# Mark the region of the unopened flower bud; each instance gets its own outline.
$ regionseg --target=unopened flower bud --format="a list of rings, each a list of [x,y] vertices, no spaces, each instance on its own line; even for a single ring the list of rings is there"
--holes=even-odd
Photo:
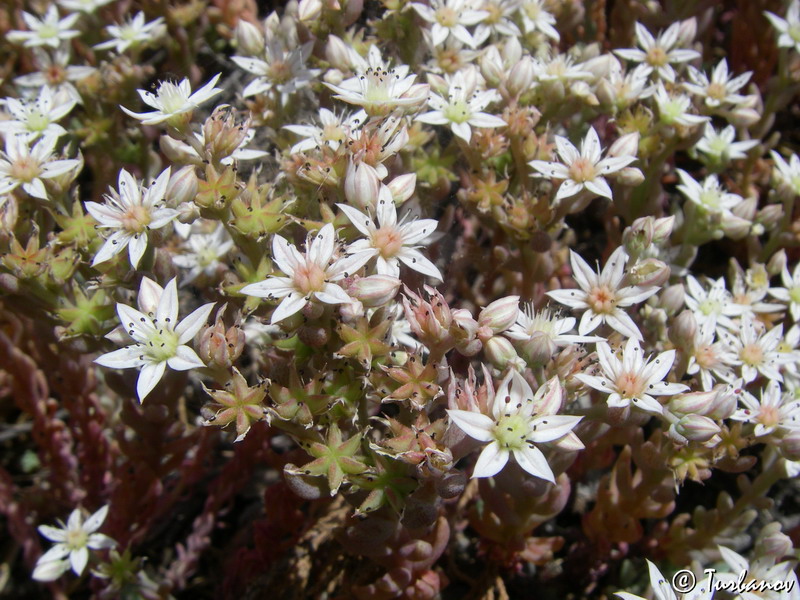
[[[623,235],[623,242],[626,252],[631,256],[638,256],[644,252],[650,245],[653,239],[654,219],[651,217],[639,217],[631,225],[624,230]]]
[[[495,336],[490,339],[483,345],[485,354],[488,360],[497,368],[501,370],[505,369],[510,362],[519,362],[519,357],[516,351],[510,342],[505,338],[501,336]]]
[[[247,56],[254,56],[258,55],[264,51],[265,43],[265,39],[259,27],[241,18],[237,24],[234,32],[238,53]]]
[[[721,420],[729,418],[735,411],[737,407],[739,395],[741,394],[742,380],[738,379],[731,384],[718,384],[714,389],[716,394],[706,414],[711,418]]]
[[[137,299],[138,306],[140,311],[151,316],[155,315],[158,307],[163,290],[156,282],[147,277],[143,277],[140,283],[139,291]]]
[[[698,442],[704,442],[709,440],[715,435],[719,434],[721,430],[719,426],[710,418],[696,414],[690,414],[681,418],[674,426],[677,432],[688,440]]]
[[[201,161],[195,154],[191,152],[191,148],[185,144],[167,135],[162,135],[159,141],[159,145],[160,149],[166,157],[171,163],[182,164],[193,163],[197,164]]]
[[[379,191],[380,180],[377,173],[372,166],[360,162],[355,165],[352,161],[348,166],[344,184],[344,190],[346,198],[352,205],[360,209],[372,208],[376,207]]]
[[[451,312],[452,323],[451,332],[455,339],[471,339],[476,336],[479,328],[478,322],[473,318],[471,313],[465,309],[456,309]]]
[[[695,17],[690,18],[681,22],[678,31],[677,46],[685,46],[691,44],[695,39],[697,31],[697,21]]]
[[[648,258],[637,263],[629,269],[628,275],[631,282],[635,285],[650,286],[659,286],[663,285],[668,281],[670,274],[670,267],[662,261],[654,258]]]
[[[796,429],[792,429],[779,441],[779,448],[782,454],[786,459],[794,461],[800,461],[800,430]]]
[[[761,120],[761,116],[758,111],[752,108],[742,107],[738,107],[726,115],[728,118],[731,124],[738,128],[748,128]]]
[[[687,350],[693,346],[697,328],[697,322],[693,312],[687,309],[680,313],[673,321],[669,328],[668,335],[671,342],[679,349]]]
[[[492,88],[498,88],[504,79],[506,72],[502,58],[496,46],[490,46],[479,59],[479,65],[481,73],[486,81],[488,86]]]
[[[751,221],[755,219],[757,210],[757,205],[758,203],[757,198],[753,197],[746,198],[731,209],[731,212],[736,216],[747,221]]]
[[[660,301],[661,305],[668,314],[675,314],[685,306],[685,289],[683,285],[679,283],[667,287],[660,293]]]
[[[782,532],[780,523],[774,522],[764,527],[760,533],[756,542],[757,555],[780,559],[792,553],[794,546],[791,538]],[[800,440],[800,435],[797,439]]]
[[[395,204],[401,204],[410,198],[414,194],[417,176],[415,172],[398,176],[393,179],[387,185]]]
[[[192,203],[197,195],[198,189],[198,180],[194,166],[187,165],[171,175],[166,192],[166,198],[171,206],[179,206],[186,203]]]
[[[603,54],[587,60],[581,63],[581,70],[590,72],[595,78],[599,79],[608,78],[612,72],[621,70],[621,66],[618,60],[612,54]]]
[[[198,348],[198,354],[207,366],[228,370],[239,357],[244,349],[245,335],[243,330],[238,323],[231,327],[226,329],[222,316],[223,307],[218,313],[214,325],[208,327],[201,333]]]
[[[216,108],[210,117],[203,124],[203,138],[205,142],[205,148],[212,159],[219,160],[226,158],[232,155],[244,141],[248,133],[250,121],[246,119],[243,123],[237,123],[233,112],[226,106],[221,106]]]
[[[607,153],[609,157],[633,156],[637,156],[638,152],[640,135],[636,130],[634,132],[626,134],[618,138],[609,148]]]
[[[770,276],[774,276],[782,273],[787,266],[787,257],[784,249],[781,249],[775,253],[769,260],[766,267],[767,271]]]
[[[334,35],[329,35],[327,44],[325,50],[326,60],[337,69],[344,71],[350,70],[352,67],[351,55],[347,45],[338,37]]]
[[[400,279],[386,275],[378,274],[360,278],[353,280],[347,290],[349,295],[356,298],[367,307],[372,308],[382,306],[389,302],[397,293],[401,284]]]
[[[759,210],[757,216],[756,221],[762,224],[767,229],[772,229],[778,224],[783,217],[784,212],[781,204],[770,204]]]
[[[629,166],[622,169],[615,174],[614,175],[616,180],[623,185],[631,187],[637,186],[644,182],[644,173],[638,168]]]
[[[535,65],[532,58],[528,56],[524,56],[520,61],[516,63],[512,69],[506,82],[506,86],[509,92],[514,96],[521,94],[528,90],[532,84],[536,73],[535,69]]]
[[[323,6],[320,0],[300,0],[298,7],[298,19],[301,21],[306,23],[312,21],[317,20],[321,14]]]
[[[617,103],[617,99],[618,93],[616,87],[607,79],[603,78],[598,81],[595,90],[596,95],[602,106],[615,106]]]
[[[687,415],[691,414],[706,415],[713,407],[717,396],[717,392],[712,390],[704,392],[693,392],[674,396],[669,402],[668,406],[670,411],[678,415]]]
[[[519,313],[519,296],[508,296],[494,301],[485,307],[479,314],[478,323],[480,327],[488,327],[495,334],[500,333],[508,329],[516,320]]]
[[[752,224],[749,220],[738,217],[733,214],[727,214],[723,213],[721,225],[723,233],[732,240],[739,240],[743,239],[750,234]]]
[[[653,243],[659,245],[668,241],[672,233],[676,219],[674,215],[671,216],[655,219],[653,226]]]

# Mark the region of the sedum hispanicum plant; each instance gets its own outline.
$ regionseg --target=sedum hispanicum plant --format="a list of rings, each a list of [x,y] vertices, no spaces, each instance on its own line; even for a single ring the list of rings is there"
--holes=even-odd
[[[725,3],[526,0],[293,0],[269,5],[251,0],[24,0],[0,5],[0,512],[4,551],[0,590],[18,597],[169,598],[334,598],[427,600],[457,598],[590,598],[795,599],[800,458],[800,150],[795,122],[800,79],[800,2],[783,0]]]

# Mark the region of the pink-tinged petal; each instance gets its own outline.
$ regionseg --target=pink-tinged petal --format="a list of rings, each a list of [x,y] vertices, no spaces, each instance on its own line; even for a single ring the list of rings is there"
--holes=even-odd
[[[555,143],[559,157],[568,165],[570,165],[576,161],[580,156],[578,149],[566,138],[562,136],[555,136]]]
[[[499,444],[495,441],[487,445],[481,452],[473,470],[472,478],[490,477],[496,475],[505,466],[508,461],[509,455],[508,451],[500,448]]]
[[[83,525],[82,530],[87,533],[92,533],[96,531],[101,527],[107,516],[109,508],[109,506],[105,505],[89,517]]]
[[[397,257],[403,263],[410,268],[423,274],[434,278],[440,281],[444,281],[442,275],[438,268],[429,260],[416,250],[409,248],[403,248],[398,252]]]
[[[108,238],[98,252],[93,260],[92,265],[93,267],[110,259],[122,251],[126,248],[131,237],[129,233],[122,231],[117,231]]]
[[[552,415],[535,419],[532,424],[537,428],[529,434],[528,438],[534,442],[539,443],[551,442],[559,439],[572,431],[582,418],[581,416],[557,415]]]
[[[375,228],[375,224],[373,223],[372,219],[360,211],[346,204],[336,204],[340,209],[361,234],[369,237]]]
[[[249,284],[241,289],[240,293],[261,298],[282,298],[288,295],[294,291],[293,283],[291,279],[284,277],[271,277],[263,281]]]
[[[618,309],[612,314],[606,315],[605,321],[611,328],[627,337],[634,338],[639,341],[643,341],[643,337],[638,327],[630,316],[622,310]]]
[[[581,154],[583,157],[588,159],[595,164],[599,162],[602,154],[601,145],[598,134],[594,128],[590,127],[581,145]]]
[[[156,320],[161,327],[165,324],[171,324],[170,327],[174,327],[177,321],[179,307],[178,305],[177,282],[175,277],[168,282],[160,296],[156,311]]]
[[[137,269],[147,248],[147,237],[145,233],[136,233],[128,239],[128,250],[130,262],[133,268]]]
[[[208,318],[216,303],[208,303],[196,309],[181,321],[175,328],[175,332],[178,336],[178,344],[184,344],[193,338],[207,322]]]
[[[53,542],[65,542],[67,539],[67,534],[66,530],[46,525],[40,525],[37,529],[41,535]],[[53,557],[53,558],[47,560],[57,560],[66,556],[66,552],[62,555]],[[51,551],[58,547],[51,548]]]
[[[167,363],[170,368],[177,371],[183,371],[206,366],[193,349],[184,345],[176,347],[176,355],[168,359]]]
[[[339,286],[332,283],[325,284],[324,291],[316,292],[313,294],[319,301],[329,304],[337,304],[353,302],[353,299]]]
[[[160,361],[162,362],[145,364],[141,369],[139,377],[137,381],[137,395],[141,403],[154,388],[162,378],[166,368],[166,361]]]
[[[600,314],[595,314],[593,311],[589,310],[584,312],[579,323],[578,331],[580,335],[585,335],[595,330],[603,321],[606,315]]]
[[[314,235],[312,240],[308,249],[308,255],[309,261],[318,265],[324,269],[327,265],[333,254],[336,238],[335,230],[332,224],[328,223],[320,229],[318,233]]]
[[[82,574],[88,562],[89,555],[87,547],[82,547],[72,551],[69,556],[69,561],[72,569],[75,574],[80,575]]]
[[[299,312],[307,303],[305,296],[296,292],[293,292],[286,296],[272,314],[270,323],[274,324]]]
[[[574,376],[580,381],[592,388],[607,393],[613,393],[614,390],[608,386],[608,378],[604,377],[587,375],[588,374],[579,373]]]
[[[469,411],[452,409],[454,410],[447,410],[450,420],[469,436],[481,442],[490,442],[493,438],[493,430],[496,423],[489,417],[480,413]]]
[[[631,404],[635,407],[648,412],[659,414],[663,414],[663,407],[657,400],[645,394],[639,397],[631,399]]]
[[[514,455],[515,459],[521,468],[533,476],[538,477],[552,483],[555,483],[555,477],[543,453],[537,447],[526,446],[519,450],[515,450]]]
[[[584,186],[591,192],[599,196],[613,200],[612,191],[608,183],[603,177],[595,177],[596,179],[584,181]]]
[[[137,368],[145,364],[144,360],[140,358],[142,355],[142,349],[137,346],[129,346],[102,355],[95,359],[95,363],[105,367],[117,369]]]
[[[569,168],[560,163],[537,160],[535,160],[528,163],[531,167],[540,173],[554,179],[567,179],[569,176]]]
[[[565,198],[571,197],[579,193],[584,187],[584,183],[578,183],[570,179],[566,179],[561,184],[555,197],[555,201],[559,201]]]
[[[576,289],[563,289],[561,290],[554,290],[547,292],[548,296],[558,302],[573,309],[584,309],[588,308],[588,304],[586,302],[587,295],[584,291]]]

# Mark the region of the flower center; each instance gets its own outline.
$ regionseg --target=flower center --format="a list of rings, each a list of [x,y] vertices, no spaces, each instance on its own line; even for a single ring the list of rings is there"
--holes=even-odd
[[[640,396],[643,390],[643,380],[635,373],[626,372],[628,373],[622,373],[616,380],[615,385],[618,392],[622,397],[632,399]]]
[[[293,279],[294,288],[306,295],[315,292],[320,291],[324,288],[325,282],[325,274],[322,268],[314,262],[309,262],[299,266],[295,271]]]
[[[596,169],[594,163],[589,159],[582,157],[578,157],[570,166],[569,171],[570,179],[578,183],[582,183],[586,181],[591,181],[595,179],[596,173]]]
[[[668,56],[664,49],[659,46],[654,46],[647,51],[646,61],[653,67],[660,67],[666,65],[668,61]]]
[[[58,37],[59,31],[55,25],[51,24],[44,24],[37,30],[37,34],[40,39],[48,39]]]
[[[787,31],[788,35],[792,38],[792,40],[796,42],[800,42],[800,24],[794,24],[789,27]]]
[[[178,335],[171,329],[165,328],[163,329],[157,329],[155,333],[148,338],[147,349],[147,355],[157,362],[163,362],[175,356],[178,345]]]
[[[55,86],[60,84],[66,81],[66,70],[59,65],[50,65],[43,73],[45,77],[50,84]]]
[[[33,110],[28,114],[27,123],[28,130],[34,132],[41,132],[45,130],[51,122],[40,110]]]
[[[711,98],[720,101],[724,99],[727,95],[727,91],[724,85],[717,82],[712,82],[707,88],[707,95]]]
[[[598,314],[607,314],[613,312],[616,303],[616,299],[615,295],[607,286],[603,285],[592,288],[588,295],[587,302],[594,312]]]
[[[444,27],[449,28],[455,27],[458,23],[458,15],[452,8],[446,7],[441,7],[436,13],[436,19],[438,23]]]
[[[72,530],[67,530],[66,543],[70,550],[78,550],[85,547],[88,541],[88,534],[82,529],[76,529]]]
[[[698,305],[699,310],[703,315],[708,316],[715,314],[719,314],[721,311],[721,306],[720,302],[709,298],[705,300]]]
[[[403,239],[396,227],[383,227],[374,232],[372,238],[372,242],[375,248],[379,250],[383,258],[391,258],[397,255],[403,246]]]
[[[524,448],[529,429],[528,419],[520,415],[510,415],[501,417],[498,421],[494,431],[495,438],[500,446],[505,449],[512,450]]]
[[[11,164],[10,173],[12,179],[24,182],[30,182],[37,178],[42,172],[42,170],[38,162],[32,156],[23,156],[18,158]]]
[[[269,67],[269,76],[272,81],[279,84],[285,83],[291,80],[292,76],[292,70],[290,65],[284,61],[276,61]]]
[[[445,118],[455,123],[462,123],[468,121],[471,116],[471,112],[467,103],[465,100],[452,100],[449,105],[445,108],[444,113]]]
[[[789,293],[790,301],[793,303],[800,303],[800,286],[790,288]]]
[[[143,233],[151,221],[151,215],[149,211],[146,207],[139,205],[133,205],[128,208],[121,221],[122,228],[131,233]]]
[[[699,199],[701,204],[707,208],[715,210],[719,208],[720,204],[720,195],[719,190],[704,190],[700,195]]]
[[[187,98],[177,85],[170,82],[164,82],[159,87],[157,95],[159,104],[163,113],[171,114],[180,112],[187,109]]]
[[[714,348],[711,345],[699,346],[695,351],[695,359],[698,365],[703,369],[710,369],[717,365],[718,361]]]
[[[744,363],[752,367],[756,367],[762,364],[764,360],[764,355],[763,351],[759,345],[754,343],[743,346],[740,352],[739,357]]]
[[[780,414],[778,408],[774,406],[764,406],[762,405],[759,410],[759,413],[757,418],[758,422],[768,428],[774,428],[780,423]]]

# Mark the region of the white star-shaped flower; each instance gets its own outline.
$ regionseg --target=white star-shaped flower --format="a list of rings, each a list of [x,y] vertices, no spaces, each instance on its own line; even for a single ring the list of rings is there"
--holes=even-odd
[[[602,151],[599,137],[594,128],[590,127],[581,145],[580,152],[566,137],[554,136],[558,154],[563,162],[551,162],[539,160],[532,161],[528,164],[541,174],[552,178],[563,180],[556,194],[556,201],[573,196],[585,189],[596,195],[612,199],[612,190],[603,176],[619,171],[637,159],[633,156],[618,156],[602,158]]]
[[[467,80],[463,72],[459,71],[452,78],[446,99],[432,92],[428,99],[428,104],[435,109],[417,116],[415,120],[434,125],[449,125],[453,133],[468,143],[471,138],[471,127],[506,127],[506,122],[501,118],[482,111],[486,106],[497,99],[497,92],[493,90],[475,91],[475,82]]]
[[[152,125],[165,122],[176,127],[184,125],[190,120],[192,111],[200,105],[220,93],[223,89],[214,87],[222,74],[217,74],[205,85],[193,93],[188,78],[184,79],[178,84],[168,81],[161,82],[155,94],[141,89],[137,90],[144,103],[157,110],[144,113],[135,113],[124,107],[120,107],[126,114],[141,121],[145,125]]]
[[[761,140],[749,140],[735,141],[736,133],[735,129],[731,124],[718,132],[711,124],[707,122],[705,128],[704,135],[697,143],[695,147],[698,151],[703,153],[713,160],[722,163],[726,163],[732,160],[742,159],[746,159],[746,152],[759,144]]]
[[[76,159],[61,159],[53,160],[52,156],[58,137],[54,135],[48,134],[40,138],[31,149],[25,135],[7,135],[5,142],[5,151],[0,153],[0,189],[7,193],[21,186],[23,190],[31,196],[47,201],[48,197],[43,180],[57,177],[81,166],[82,162]]]
[[[13,98],[6,98],[2,102],[11,118],[0,122],[0,131],[4,136],[15,135],[21,135],[32,141],[44,135],[50,135],[57,138],[66,134],[66,130],[56,122],[68,114],[74,107],[76,103],[75,99],[66,94],[54,94],[50,88],[45,86],[41,88],[36,99],[24,100]]]
[[[800,321],[800,263],[797,263],[791,274],[786,266],[784,266],[781,276],[784,287],[773,287],[768,290],[771,295],[779,300],[789,304],[789,307],[792,318],[796,321]]]
[[[640,49],[618,49],[613,52],[624,59],[644,64],[647,69],[647,74],[655,73],[659,78],[671,82],[675,81],[676,74],[672,65],[685,63],[701,56],[698,52],[686,49],[675,48],[680,36],[680,22],[674,23],[655,39],[645,26],[637,22],[635,26],[637,41]]]
[[[745,407],[739,409],[730,417],[734,420],[749,423],[755,423],[754,436],[759,437],[777,432],[782,433],[792,429],[800,429],[800,400],[794,399],[790,394],[784,394],[779,383],[771,379],[761,391],[761,401],[757,400],[753,395],[745,390],[738,398]]]
[[[744,314],[741,319],[735,335],[728,331],[719,331],[736,357],[736,363],[741,369],[741,373],[745,383],[753,382],[760,374],[771,380],[782,382],[783,378],[779,371],[782,361],[778,347],[782,340],[783,332],[783,324],[778,324],[765,332],[761,323],[756,328],[756,322],[750,314]]]
[[[714,328],[718,325],[731,329],[737,328],[731,317],[739,317],[743,312],[743,308],[739,305],[735,304],[730,293],[726,288],[724,277],[716,280],[711,280],[711,286],[707,290],[693,275],[688,275],[686,281],[686,290],[685,301],[687,306],[693,313],[699,326],[709,321]]]
[[[94,46],[96,50],[107,49],[113,49],[117,54],[121,54],[130,48],[134,48],[146,45],[164,36],[167,31],[163,18],[159,17],[149,22],[145,22],[145,14],[140,11],[131,19],[120,25],[109,25],[104,29],[111,39]]]
[[[43,86],[47,86],[56,94],[66,93],[78,103],[82,102],[81,96],[72,82],[81,80],[93,74],[97,69],[90,66],[69,65],[71,59],[69,46],[65,45],[51,52],[39,47],[35,47],[31,50],[36,67],[38,71],[19,76],[14,79],[15,83],[23,87],[41,88]]]
[[[677,169],[682,184],[677,186],[678,190],[682,192],[686,198],[708,213],[717,214],[730,213],[731,209],[743,201],[741,196],[728,192],[722,188],[716,175],[710,175],[704,179],[702,185],[695,180],[686,172],[681,169]]]
[[[778,47],[794,48],[796,52],[800,52],[800,2],[793,0],[787,9],[786,18],[782,18],[775,14],[768,11],[764,13],[771,23],[779,33],[778,42]]]
[[[105,195],[106,203],[85,202],[85,206],[88,211],[98,222],[100,227],[116,230],[107,239],[94,258],[92,266],[106,261],[121,252],[127,247],[132,267],[136,270],[147,247],[150,231],[164,227],[179,215],[179,211],[164,206],[166,192],[170,177],[170,168],[166,168],[149,188],[142,188],[126,169],[121,169],[118,179],[118,191],[111,188],[109,194]]]
[[[264,281],[250,284],[241,289],[241,293],[262,298],[283,299],[271,316],[271,323],[276,323],[299,312],[314,298],[322,303],[333,304],[349,303],[353,300],[337,282],[358,270],[369,260],[370,255],[366,253],[346,255],[338,259],[334,257],[336,237],[333,225],[328,223],[317,234],[309,236],[305,255],[301,254],[294,245],[280,235],[274,235],[272,245],[272,259],[278,267],[287,276],[272,276]]]
[[[716,108],[723,105],[733,105],[740,104],[747,99],[743,96],[737,93],[750,79],[752,72],[747,72],[732,78],[729,72],[727,61],[723,58],[713,70],[710,78],[703,72],[691,66],[687,67],[690,81],[683,84],[686,89],[692,93],[703,98],[706,105],[711,108]]]
[[[42,525],[38,527],[39,533],[56,544],[38,559],[32,577],[38,581],[54,581],[71,567],[75,575],[81,575],[85,569],[89,559],[89,550],[100,550],[114,547],[116,543],[113,539],[104,534],[96,533],[105,520],[110,506],[106,505],[93,514],[84,521],[80,508],[73,510],[66,524],[60,523],[60,527]]]
[[[430,0],[430,6],[413,1],[411,5],[421,18],[431,24],[431,31],[432,45],[437,46],[445,42],[450,35],[471,48],[475,48],[478,44],[477,40],[469,32],[466,27],[478,24],[490,14],[485,10],[473,10],[471,0]]]
[[[775,162],[774,176],[791,190],[796,195],[800,195],[800,157],[796,154],[792,154],[788,162],[779,154],[774,150],[770,152]]]
[[[556,441],[570,434],[582,417],[552,414],[561,406],[562,389],[558,379],[554,378],[534,394],[529,384],[518,372],[512,369],[505,377],[496,391],[491,408],[491,417],[480,412],[455,409],[447,410],[449,418],[465,433],[476,440],[488,443],[482,451],[474,468],[472,478],[495,476],[507,463],[512,453],[519,466],[532,475],[553,483],[555,478],[546,458],[537,445]]]
[[[678,600],[678,597],[668,579],[664,577],[657,567],[651,561],[647,560],[651,585],[653,592],[653,596],[655,600]],[[680,595],[680,600],[712,600],[715,590],[711,589],[706,585],[708,578],[698,581],[696,587]],[[623,600],[645,600],[643,597],[626,592],[618,592],[614,594]]]
[[[685,94],[669,93],[663,83],[659,81],[655,92],[654,99],[658,108],[659,115],[661,122],[667,125],[680,125],[686,127],[690,127],[704,123],[709,121],[710,117],[698,115],[691,112],[692,104],[691,99]]]
[[[6,33],[7,40],[13,43],[21,43],[26,47],[50,46],[57,49],[62,43],[79,35],[80,31],[71,28],[80,17],[80,13],[73,13],[60,20],[56,4],[50,4],[42,20],[23,10],[22,17],[29,30],[25,31],[16,30]]]
[[[346,204],[337,204],[352,223],[366,238],[354,242],[348,247],[348,252],[365,254],[368,258],[376,257],[376,270],[380,274],[398,277],[400,272],[399,263],[401,262],[412,269],[441,281],[443,278],[438,268],[413,246],[432,234],[436,229],[438,222],[432,219],[418,219],[404,223],[402,218],[398,223],[396,205],[392,199],[391,192],[387,186],[382,184],[380,189],[376,212],[374,219]]]
[[[186,243],[188,251],[182,254],[173,255],[173,261],[178,267],[190,270],[184,280],[184,284],[190,283],[202,274],[212,278],[221,264],[221,259],[233,248],[234,244],[222,224],[218,224],[215,230],[210,233],[204,233],[192,232]]]
[[[556,21],[555,17],[545,9],[544,0],[524,0],[519,8],[519,12],[522,17],[523,26],[525,33],[530,33],[534,31],[538,31],[557,42],[561,39],[557,30],[555,29]]]
[[[575,376],[588,386],[608,394],[607,403],[609,407],[624,408],[632,405],[642,410],[659,414],[663,412],[662,405],[652,396],[677,394],[689,390],[686,385],[663,381],[671,369],[674,362],[676,351],[670,349],[645,362],[640,342],[634,338],[629,338],[622,352],[622,360],[616,357],[607,343],[601,342],[597,344],[597,354],[602,374],[597,376],[580,373]]]
[[[291,94],[302,88],[307,87],[320,72],[318,69],[308,69],[305,65],[313,50],[313,41],[289,50],[285,50],[279,37],[271,36],[267,41],[264,51],[264,58],[233,56],[232,60],[241,68],[258,77],[248,84],[241,94],[246,98],[275,89],[280,96],[282,105],[286,105]]]
[[[609,258],[601,273],[596,273],[575,251],[570,251],[570,261],[574,277],[581,289],[566,289],[547,291],[548,296],[573,309],[584,311],[578,329],[579,335],[588,335],[604,322],[617,331],[628,337],[639,340],[643,339],[638,327],[633,320],[623,309],[647,299],[658,291],[659,286],[630,286],[620,287],[625,276],[624,268],[628,258],[623,248],[619,246]]]
[[[174,370],[182,371],[206,366],[193,349],[186,345],[206,323],[209,315],[215,303],[207,303],[194,311],[178,323],[179,307],[177,289],[177,281],[174,277],[164,288],[145,276],[140,284],[139,305],[141,311],[121,303],[117,303],[117,313],[122,327],[135,344],[102,355],[94,360],[99,365],[115,369],[138,368],[140,372],[137,383],[137,393],[140,403],[151,392],[163,376],[167,366]]]

